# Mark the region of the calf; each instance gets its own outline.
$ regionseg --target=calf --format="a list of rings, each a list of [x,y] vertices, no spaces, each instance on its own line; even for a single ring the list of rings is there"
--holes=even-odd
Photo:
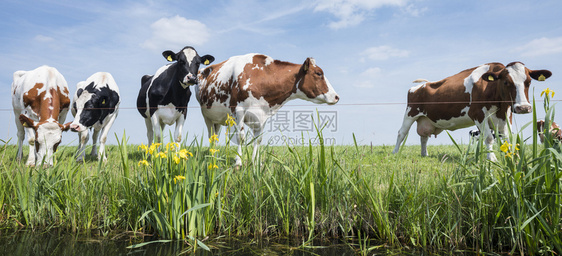
[[[22,149],[22,144],[26,134],[28,138],[28,142],[30,146],[28,159],[26,164],[32,166],[39,165],[43,160],[46,165],[52,166],[53,162],[52,157],[62,139],[62,132],[69,129],[70,123],[62,125],[66,117],[70,103],[68,87],[65,79],[55,68],[47,66],[43,66],[30,71],[17,71],[13,74],[12,93],[12,101],[14,113],[16,120],[18,143],[17,159],[21,160],[23,154]]]
[[[552,122],[551,127],[549,130],[552,137],[553,138],[557,141],[562,141],[562,131],[558,125],[553,121]],[[545,122],[544,120],[541,120],[537,121],[537,131],[539,134],[540,139],[541,143],[544,143],[545,139],[544,130],[545,132]]]
[[[495,125],[501,134],[507,133],[507,119],[511,120],[511,112],[518,113],[528,113],[532,111],[532,107],[528,100],[528,92],[532,79],[543,81],[551,76],[551,72],[547,70],[531,70],[527,68],[520,62],[513,62],[505,66],[500,63],[491,63],[465,70],[455,75],[436,82],[427,82],[411,88],[408,93],[408,103],[402,126],[399,131],[395,148],[393,153],[397,153],[413,122],[417,122],[417,131],[421,138],[421,156],[427,156],[427,142],[430,135],[436,135],[445,130],[454,130],[471,126],[476,124],[478,128],[483,134],[488,150],[492,150],[494,138],[491,131]],[[494,153],[488,153],[488,159],[496,160]]]
[[[245,137],[244,124],[253,130],[254,139],[253,160],[256,157],[264,125],[268,118],[275,114],[287,101],[294,99],[302,99],[316,103],[323,103],[334,104],[338,102],[339,97],[325,76],[323,70],[317,66],[315,60],[311,58],[307,58],[302,65],[272,59],[268,56],[259,54],[249,54],[245,55],[232,57],[221,63],[208,67],[200,72],[199,76],[200,84],[195,87],[196,97],[200,104],[202,113],[210,136],[215,133],[219,133],[221,125],[225,125],[228,115],[233,116],[236,122],[236,132],[239,140],[238,151],[235,165],[241,165],[242,145]]]
[[[191,95],[190,86],[198,83],[197,74],[200,64],[207,65],[214,61],[214,57],[210,55],[200,57],[193,47],[186,47],[177,53],[170,51],[164,51],[162,54],[167,60],[174,63],[164,66],[157,70],[156,74],[152,76],[148,75],[143,76],[141,80],[141,88],[137,100],[137,108],[139,112],[144,118],[147,129],[148,144],[151,145],[154,138],[159,142],[161,139],[161,132],[166,124],[169,125],[176,124],[174,138],[177,143],[181,142],[181,135],[187,112],[187,106]]]
[[[89,77],[86,81],[79,82],[75,93],[71,110],[72,114],[75,118],[70,127],[72,131],[78,132],[79,144],[77,154],[77,161],[82,162],[85,155],[85,145],[89,138],[89,130],[93,128],[93,134],[92,138],[93,144],[91,155],[99,159],[107,160],[105,153],[105,143],[107,139],[107,135],[117,116],[120,99],[119,90],[115,81],[111,74],[106,72],[98,72]],[[101,131],[99,154],[97,150],[98,137]]]

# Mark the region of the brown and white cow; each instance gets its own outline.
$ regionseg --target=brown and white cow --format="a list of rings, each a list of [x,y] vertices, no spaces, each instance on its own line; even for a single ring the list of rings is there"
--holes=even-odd
[[[553,120],[550,127],[547,132],[550,131],[551,137],[557,141],[562,141],[562,131],[559,125],[557,125]],[[539,133],[539,137],[542,144],[545,140],[545,122],[544,120],[541,120],[537,121],[537,132]]]
[[[22,144],[26,133],[30,147],[27,165],[38,165],[44,160],[46,165],[53,165],[52,155],[56,150],[61,141],[63,131],[67,131],[70,127],[70,123],[62,125],[66,117],[70,103],[68,86],[66,80],[55,68],[47,66],[42,66],[34,70],[28,71],[16,71],[13,76],[12,91],[12,103],[16,121],[18,141],[18,146],[17,159],[21,161],[22,155]]]
[[[408,103],[402,126],[398,133],[397,142],[393,154],[398,151],[412,124],[417,121],[417,131],[421,138],[421,156],[427,156],[427,142],[430,135],[436,135],[445,130],[454,130],[471,126],[476,124],[479,129],[483,134],[487,147],[491,152],[494,139],[491,130],[497,128],[501,135],[507,133],[507,119],[511,120],[511,112],[518,113],[528,113],[532,111],[532,107],[528,100],[528,92],[532,79],[543,81],[551,76],[551,72],[547,70],[531,70],[527,68],[520,62],[513,62],[505,66],[500,63],[489,63],[473,68],[465,70],[457,74],[436,82],[427,82],[411,88],[408,94]],[[494,153],[488,153],[488,159],[496,160]],[[413,82],[421,82],[420,79]]]
[[[228,115],[233,116],[236,122],[236,131],[239,144],[235,165],[241,165],[242,144],[245,138],[244,123],[252,130],[255,138],[254,142],[253,159],[256,157],[264,125],[268,118],[275,114],[285,103],[293,99],[301,99],[317,103],[335,104],[339,101],[339,97],[324,74],[323,70],[317,66],[314,58],[307,58],[302,65],[272,59],[268,56],[260,54],[249,54],[240,56],[234,56],[221,63],[210,66],[200,72],[199,77],[200,84],[195,87],[197,99],[201,106],[201,110],[208,128],[209,136],[220,131],[220,126],[225,124]]]

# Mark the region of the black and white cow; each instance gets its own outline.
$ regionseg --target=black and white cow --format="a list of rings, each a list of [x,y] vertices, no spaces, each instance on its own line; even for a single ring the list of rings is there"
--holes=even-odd
[[[75,118],[70,126],[71,130],[79,133],[79,145],[77,153],[77,161],[82,162],[85,155],[85,145],[89,138],[89,130],[93,128],[93,134],[92,138],[93,144],[91,155],[99,159],[107,160],[105,153],[105,145],[108,133],[116,118],[118,113],[118,107],[120,103],[120,96],[118,87],[111,74],[106,72],[98,72],[89,77],[86,81],[79,82],[77,85],[77,90],[74,96],[71,112]],[[97,151],[98,137],[101,130],[100,144],[99,151]]]
[[[157,142],[161,141],[161,132],[166,124],[169,125],[176,124],[174,138],[177,143],[181,142],[181,135],[187,112],[187,106],[191,95],[190,86],[198,83],[197,75],[200,64],[207,65],[214,61],[214,57],[210,55],[199,56],[194,48],[187,46],[177,53],[168,50],[162,53],[167,60],[174,63],[164,66],[158,69],[155,75],[146,75],[141,78],[141,88],[137,100],[137,108],[140,114],[144,117],[147,130],[148,144],[151,145],[154,138]]]

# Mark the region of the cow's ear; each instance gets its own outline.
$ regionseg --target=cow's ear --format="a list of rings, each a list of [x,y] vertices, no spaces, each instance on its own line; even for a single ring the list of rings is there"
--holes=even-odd
[[[310,66],[310,58],[307,58],[303,64],[301,68],[304,72],[307,72]]]
[[[82,95],[83,89],[81,88],[77,90],[76,95],[78,97],[80,97],[81,93]]]
[[[23,114],[20,114],[19,119],[23,126],[25,127],[29,127],[34,128],[35,126],[35,122],[31,119]]]
[[[543,81],[547,79],[552,75],[551,71],[547,70],[529,70],[529,75],[534,79],[539,81]]]
[[[65,132],[69,130],[70,128],[70,126],[72,122],[69,122],[63,125],[58,124],[60,125],[58,126],[62,129],[61,130]]]
[[[213,56],[209,55],[205,55],[201,57],[201,63],[205,64],[203,65],[208,65],[214,61],[216,59]]]
[[[498,80],[498,74],[493,72],[486,72],[488,73],[484,73],[481,78],[485,81],[490,82],[492,82]]]
[[[166,60],[168,60],[170,62],[177,60],[176,55],[173,51],[167,50],[162,53],[162,54]]]

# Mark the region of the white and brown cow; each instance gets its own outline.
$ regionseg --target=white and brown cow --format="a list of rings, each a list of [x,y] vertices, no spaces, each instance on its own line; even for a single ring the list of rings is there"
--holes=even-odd
[[[427,142],[430,135],[436,135],[445,130],[454,130],[476,125],[483,134],[487,147],[491,152],[494,139],[491,130],[497,128],[501,135],[507,133],[507,120],[511,120],[511,112],[518,113],[528,113],[532,111],[532,107],[528,100],[528,92],[532,79],[543,81],[552,75],[549,70],[531,70],[527,68],[520,62],[514,62],[505,66],[500,63],[491,63],[465,70],[457,74],[436,82],[427,82],[411,88],[408,93],[408,103],[402,126],[398,133],[397,142],[393,154],[398,151],[412,124],[417,121],[417,131],[421,138],[421,156],[427,156]],[[488,153],[488,159],[496,160],[494,153]],[[420,79],[413,82],[421,82]]]
[[[207,126],[209,135],[220,132],[220,126],[224,125],[228,115],[233,116],[236,122],[236,131],[239,144],[235,165],[241,165],[242,144],[245,138],[244,123],[252,130],[255,138],[254,142],[253,159],[256,157],[264,125],[268,118],[275,114],[285,103],[293,99],[301,99],[317,103],[336,104],[340,98],[325,76],[323,70],[317,66],[314,59],[308,57],[302,65],[272,59],[268,56],[260,54],[248,54],[240,56],[234,56],[221,63],[210,66],[200,72],[199,77],[200,84],[195,87],[196,97],[201,106],[201,110]]]
[[[545,143],[544,142],[546,138],[545,133],[546,132],[550,131],[551,137],[552,138],[556,141],[562,141],[562,131],[559,125],[552,121],[550,128],[551,129],[545,130],[545,122],[544,120],[540,120],[538,121],[537,122],[537,131],[539,134],[539,136],[541,143]]]
[[[85,80],[78,83],[71,110],[72,114],[75,118],[70,127],[72,131],[78,132],[79,144],[77,154],[77,161],[82,162],[85,155],[85,146],[89,138],[89,130],[93,128],[93,133],[92,137],[93,145],[91,155],[99,160],[107,160],[105,153],[105,144],[109,131],[117,117],[120,100],[119,90],[115,81],[111,74],[106,72],[97,72]],[[97,149],[98,142],[99,137],[99,153]],[[101,138],[99,136],[101,130]]]
[[[31,166],[38,165],[44,160],[46,165],[52,165],[53,162],[52,157],[61,141],[63,131],[67,131],[70,127],[70,123],[62,125],[66,117],[70,103],[68,86],[66,80],[55,68],[47,66],[42,66],[34,70],[28,71],[16,71],[13,76],[12,91],[12,103],[16,121],[18,141],[18,146],[17,159],[20,161],[23,155],[22,148],[22,144],[26,134],[30,147],[28,159],[26,164]]]
[[[182,129],[187,113],[187,106],[191,96],[190,86],[198,83],[197,76],[198,70],[201,63],[207,65],[214,61],[214,57],[210,55],[199,56],[196,50],[192,47],[187,46],[177,53],[167,50],[161,54],[169,61],[174,63],[162,67],[158,69],[155,75],[146,75],[141,78],[141,88],[137,100],[137,108],[139,112],[145,120],[147,130],[148,144],[152,144],[153,139],[161,141],[161,132],[166,124],[169,125],[176,124],[174,138],[177,143],[181,142],[181,137]]]

